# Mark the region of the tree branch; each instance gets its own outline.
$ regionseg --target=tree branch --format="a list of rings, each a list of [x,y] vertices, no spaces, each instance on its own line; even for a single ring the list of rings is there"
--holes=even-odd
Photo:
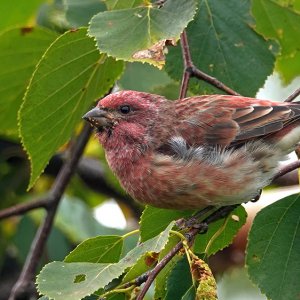
[[[292,93],[289,97],[284,100],[284,102],[291,102],[300,95],[300,88],[297,89],[297,90]]]
[[[300,168],[300,160],[298,160],[296,161],[291,163],[285,166],[280,170],[279,171],[274,177],[273,180],[274,180],[294,170]]]
[[[194,65],[190,71],[192,76],[211,84],[212,85],[225,92],[228,94],[233,95],[240,96],[240,94],[236,92],[232,89],[227,86],[218,80],[214,77],[210,76],[207,74],[194,67]]]
[[[230,214],[238,205],[232,205],[230,206],[222,207],[210,215],[197,225],[199,226],[190,229],[185,235],[189,244],[192,242],[197,234],[201,232],[206,232],[207,226],[211,223],[217,220],[224,218]],[[144,286],[141,290],[140,294],[138,295],[137,300],[142,300],[153,282],[159,273],[167,264],[183,247],[183,241],[181,241],[176,244],[164,258],[154,267],[152,271],[150,271]],[[190,224],[189,220],[187,220],[186,224]],[[207,212],[207,208],[203,210],[205,210],[205,214]],[[192,217],[192,221],[194,222],[194,217]],[[201,210],[199,213],[201,214]]]
[[[96,192],[113,198],[119,203],[121,203],[128,207],[134,217],[138,219],[141,213],[141,208],[131,197],[122,194],[111,186],[106,179],[104,170],[99,160],[91,158],[81,158],[77,166],[76,171],[80,178],[86,186]],[[14,205],[14,206],[0,210],[0,220],[14,216],[23,214],[35,209],[44,208],[48,205],[48,197],[37,200],[33,200],[29,202]],[[46,168],[44,173],[51,176],[56,177],[63,165],[64,161],[65,153],[61,153],[53,156],[49,164]],[[20,148],[20,146],[16,144],[16,148]]]
[[[183,243],[181,240],[180,242],[176,244],[166,256],[159,262],[149,274],[145,283],[145,284],[141,290],[141,291],[136,300],[142,300],[153,282],[159,273],[167,264],[183,247]],[[193,229],[193,232],[189,234],[191,234],[196,235],[198,231],[197,229]]]
[[[180,44],[181,42],[182,56],[183,56],[184,68],[183,72],[179,98],[181,99],[186,97],[188,88],[189,81],[191,76],[191,73],[186,71],[188,70],[187,69],[192,67],[193,65],[189,48],[189,46],[186,31],[184,30],[181,35]]]
[[[90,136],[92,130],[89,124],[85,124],[82,131],[72,146],[71,146],[69,159],[67,159],[59,173],[47,197],[48,204],[46,217],[40,226],[31,245],[30,251],[27,257],[19,278],[12,290],[9,300],[24,299],[29,299],[34,290],[34,286],[33,279],[44,249],[48,237],[51,230],[58,205],[63,194],[75,170],[81,156]]]
[[[16,205],[13,206],[2,210],[0,212],[0,220],[3,219],[14,216],[20,215],[25,213],[34,209],[41,208],[46,208],[46,205],[47,207],[49,201],[48,197],[44,197],[46,198],[42,198],[42,199],[29,202]]]
[[[194,66],[191,56],[190,52],[189,47],[186,31],[184,30],[181,35],[181,39],[180,40],[183,58],[184,65],[184,69],[181,83],[180,94],[179,98],[181,99],[186,97],[189,82],[191,77],[195,77],[206,82],[227,93],[231,95],[240,95],[220,81],[213,77],[203,72]]]

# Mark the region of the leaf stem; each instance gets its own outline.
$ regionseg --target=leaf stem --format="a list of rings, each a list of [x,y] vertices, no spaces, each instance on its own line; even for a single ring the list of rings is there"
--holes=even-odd
[[[130,291],[136,287],[133,285],[126,288],[123,288],[111,290],[101,295],[98,299],[100,300],[112,294],[117,293],[126,293]]]
[[[171,233],[177,236],[183,241],[187,240],[186,239],[186,237],[181,233],[177,231],[171,230],[170,229],[170,233]]]
[[[136,300],[142,300],[156,277],[159,273],[167,264],[184,246],[184,241],[181,241],[176,244],[158,264],[150,271],[144,286],[141,290],[140,294],[137,296]],[[187,232],[185,236],[185,240],[189,243],[191,243],[199,232],[202,232],[203,228],[209,224],[219,219],[225,218],[229,214],[239,205],[232,205],[228,206],[222,207],[207,217],[197,226],[191,229]],[[205,212],[208,211],[204,208]],[[190,222],[186,222],[187,224]]]
[[[123,235],[122,236],[123,239],[127,238],[127,237],[138,233],[141,231],[138,229],[131,231]]]

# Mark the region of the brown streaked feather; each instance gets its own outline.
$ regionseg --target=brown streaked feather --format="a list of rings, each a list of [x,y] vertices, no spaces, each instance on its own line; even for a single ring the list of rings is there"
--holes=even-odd
[[[262,127],[252,128],[252,130],[250,131],[243,132],[239,134],[235,137],[234,142],[239,141],[239,142],[244,141],[245,141],[261,136],[265,136],[271,133],[276,132],[282,129],[283,127],[283,122],[279,121],[269,124]]]
[[[293,110],[288,107],[284,106],[270,106],[268,107],[254,107],[254,110],[245,119],[246,115],[242,120],[240,119],[234,119],[239,125],[240,129],[240,133],[236,136],[235,141],[240,141],[250,139],[257,137],[261,137],[272,133],[282,129],[286,121],[291,120],[294,116]]]
[[[247,106],[249,107],[240,108],[236,109],[235,113],[233,114],[233,118],[237,119],[241,118],[245,116],[248,116],[254,109],[254,107],[252,106]]]
[[[259,106],[255,107],[251,106],[252,110],[242,116],[238,116],[238,117],[235,115],[239,115],[239,111],[241,110],[244,111],[244,109],[239,109],[241,108],[236,109],[236,111],[233,115],[232,117],[237,123],[241,124],[261,117],[269,114],[273,109],[273,107],[267,106],[268,107],[263,106]]]
[[[198,106],[192,105],[193,109],[182,110],[182,105],[177,106],[180,113],[176,126],[176,132],[184,138],[189,145],[196,146],[204,144],[212,145],[229,146],[236,144],[241,144],[257,138],[264,138],[277,132],[294,122],[300,120],[300,103],[278,103],[266,100],[259,100],[247,98],[240,98],[232,96],[215,96],[210,97],[206,96],[196,98],[181,100],[178,101],[178,105],[185,101],[193,103],[198,102]]]

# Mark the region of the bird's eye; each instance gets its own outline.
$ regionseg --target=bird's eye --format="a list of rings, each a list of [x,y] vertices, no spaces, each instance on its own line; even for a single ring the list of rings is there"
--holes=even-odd
[[[121,107],[119,108],[121,113],[123,114],[127,114],[131,111],[131,107],[128,105],[121,105],[123,106],[119,106]]]

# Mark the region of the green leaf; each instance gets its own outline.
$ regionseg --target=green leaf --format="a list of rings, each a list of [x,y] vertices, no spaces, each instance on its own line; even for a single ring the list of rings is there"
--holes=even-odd
[[[276,62],[276,68],[283,77],[286,83],[288,83],[294,78],[300,74],[300,42],[299,38],[300,34],[300,12],[292,9],[294,7],[285,1],[263,0],[254,0],[252,3],[252,11],[256,21],[256,30],[267,38],[277,39],[281,47],[281,53]],[[298,8],[300,6],[298,2]]]
[[[107,300],[126,300],[127,298],[125,294],[124,294],[116,293],[118,294],[113,294],[106,297]],[[100,298],[98,297],[94,300],[98,300]]]
[[[98,289],[103,288],[115,278],[118,278],[124,271],[126,269],[134,265],[137,260],[146,252],[160,252],[165,246],[168,240],[170,231],[174,225],[172,221],[167,228],[157,236],[145,242],[140,244],[129,252],[126,256],[117,263],[112,264],[90,263],[73,263],[53,262],[45,266],[37,278],[38,289],[40,293],[57,300],[77,300],[89,295]]]
[[[34,14],[37,10],[40,4],[44,2],[44,0],[12,0],[8,1],[2,0],[4,1],[0,1],[0,30],[6,27],[21,25],[27,25],[29,20]]]
[[[66,262],[81,262],[104,263],[108,263],[117,262],[120,258],[122,252],[123,244],[123,238],[120,236],[100,236],[92,238],[86,240],[77,246],[64,260]]]
[[[106,7],[104,3],[103,3],[99,0],[63,0],[63,2],[66,12],[66,17],[71,26],[76,27],[87,26],[91,18],[96,14],[102,11],[106,11]]]
[[[154,88],[152,91],[153,94],[156,94],[161,95],[170,100],[175,100],[179,98],[180,86],[180,84],[179,83],[174,81],[174,82],[171,83],[166,85],[162,85]],[[189,91],[187,94],[187,97],[193,96]]]
[[[192,285],[182,297],[181,300],[190,300],[195,299],[199,300],[198,299],[197,297],[196,299],[196,294],[195,287]],[[207,300],[209,299],[203,298],[199,298],[201,300]]]
[[[127,272],[122,281],[122,283],[127,283],[148,271],[148,270],[152,269],[154,265],[157,261],[157,254],[155,253],[151,253],[147,252],[139,258],[129,271]]]
[[[293,300],[298,298],[300,294],[300,287],[299,283],[300,273],[300,217],[299,213],[300,209],[300,198],[298,194],[295,194],[282,199],[266,207],[259,212],[254,220],[249,236],[248,241],[246,262],[251,280],[256,283],[267,297],[273,300]]]
[[[36,19],[37,24],[42,27],[48,28],[53,31],[60,32],[58,33],[63,33],[70,29],[70,25],[66,18],[66,13],[62,3],[62,0],[56,0],[58,1],[53,1],[49,3],[43,3],[39,9]]]
[[[127,63],[126,68],[124,73],[118,82],[122,88],[129,90],[133,90],[145,92],[152,92],[154,88],[166,84],[173,82],[166,73],[167,72],[158,69],[148,64],[144,64],[136,62],[134,63]]]
[[[142,4],[143,4],[144,0],[102,0],[106,5],[109,11],[110,10],[116,10],[129,8],[136,7]]]
[[[56,150],[69,139],[76,125],[81,119],[81,117],[91,105],[94,100],[104,95],[123,71],[123,62],[117,62],[103,54],[99,54],[92,40],[86,36],[86,29],[79,29],[81,30],[67,32],[61,36],[49,47],[36,69],[33,75],[20,112],[20,131],[23,144],[29,156],[31,163],[31,175],[29,189],[33,185],[47,164],[49,160]]]
[[[167,291],[166,296],[163,300],[168,300],[181,299],[186,293],[193,285],[192,279],[190,271],[190,267],[188,262],[186,258],[186,256],[185,256],[179,261],[178,261],[168,278],[167,287]]]
[[[238,206],[226,219],[221,219],[209,225],[207,233],[196,236],[194,247],[194,251],[197,253],[204,253],[209,256],[226,247],[231,243],[233,239],[240,229],[246,222],[247,214],[243,206]]]
[[[151,206],[146,206],[142,214],[140,222],[140,227],[141,241],[145,241],[155,236],[167,227],[170,222],[190,215],[192,214],[192,211],[182,211],[156,208]]]
[[[188,0],[184,1],[178,0],[168,0],[161,9],[151,5],[141,7],[103,12],[98,14],[92,18],[89,30],[89,35],[95,37],[99,50],[118,59],[129,61],[136,61],[147,62],[160,68],[164,63],[164,57],[163,50],[165,46],[165,41],[173,39],[178,40],[182,31],[192,19],[195,13],[196,7],[195,0]]]
[[[192,58],[194,63],[199,69],[223,82],[228,86],[240,93],[249,96],[254,96],[259,88],[263,85],[268,75],[272,74],[274,62],[274,56],[270,49],[275,46],[257,34],[251,27],[253,23],[253,19],[250,15],[250,1],[243,1],[237,0],[225,1],[213,0],[209,1],[199,0],[199,8],[194,21],[190,23],[187,29],[187,35]],[[171,77],[176,80],[181,80],[183,66],[182,59],[181,48],[179,44],[177,47],[168,49],[170,50],[166,60],[166,70]],[[193,93],[224,93],[197,79],[193,79],[190,84],[190,88]]]
[[[36,65],[44,52],[50,44],[57,36],[56,34],[41,28],[15,28],[2,32],[0,35],[0,63],[1,67],[0,72],[0,114],[6,118],[0,123],[0,133],[17,135],[17,113],[20,107],[21,102],[33,71]]]

